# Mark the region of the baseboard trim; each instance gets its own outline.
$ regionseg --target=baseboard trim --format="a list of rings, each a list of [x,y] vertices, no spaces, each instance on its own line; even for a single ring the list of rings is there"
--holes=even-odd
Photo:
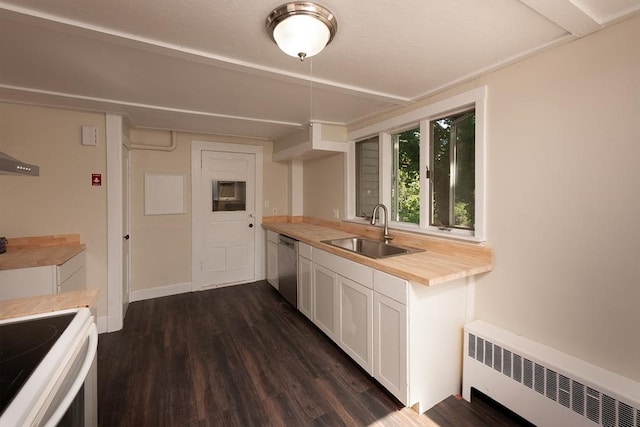
[[[130,302],[132,302],[150,299],[168,296],[175,295],[183,293],[191,292],[191,282],[184,283],[174,284],[158,287],[146,289],[132,291],[131,295]]]

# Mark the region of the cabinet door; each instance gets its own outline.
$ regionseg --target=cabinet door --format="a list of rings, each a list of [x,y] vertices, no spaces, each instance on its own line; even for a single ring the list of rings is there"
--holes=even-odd
[[[333,340],[337,342],[338,309],[338,285],[336,273],[314,263],[312,267],[313,282],[312,291],[313,289],[312,306],[313,323]]]
[[[405,305],[374,291],[374,377],[397,398],[407,406],[408,383],[407,338],[407,310]]]
[[[267,280],[274,288],[278,289],[278,249],[277,244],[271,241],[267,241],[267,257],[266,274]]]
[[[309,259],[299,256],[298,259],[298,310],[311,320],[313,320],[312,313],[312,263]]]
[[[373,291],[367,287],[338,275],[339,291],[339,339],[338,343],[343,350],[364,369],[373,376]]]
[[[82,251],[61,265],[57,266],[57,293],[75,291],[86,289],[86,270],[85,266],[86,262],[86,258],[85,251]]]

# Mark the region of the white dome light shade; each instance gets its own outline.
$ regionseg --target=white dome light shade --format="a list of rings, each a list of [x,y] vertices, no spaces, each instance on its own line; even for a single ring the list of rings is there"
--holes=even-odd
[[[307,58],[315,55],[322,51],[327,44],[330,38],[330,31],[324,23],[312,16],[306,15],[293,15],[280,22],[275,28],[273,32],[273,37],[280,49],[288,55],[295,57]]]
[[[281,5],[270,13],[266,21],[266,27],[269,34],[283,52],[293,57],[297,57],[303,60],[307,57],[312,57],[321,51],[331,42],[337,31],[337,21],[335,17],[329,10],[315,3],[303,1],[296,1]]]

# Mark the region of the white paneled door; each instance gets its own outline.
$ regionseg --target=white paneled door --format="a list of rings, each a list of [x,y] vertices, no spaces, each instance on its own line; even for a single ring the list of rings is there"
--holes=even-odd
[[[239,283],[245,283],[255,280],[255,244],[256,236],[255,207],[255,186],[256,154],[244,153],[209,151],[201,151],[201,210],[204,226],[202,241],[202,288]]]

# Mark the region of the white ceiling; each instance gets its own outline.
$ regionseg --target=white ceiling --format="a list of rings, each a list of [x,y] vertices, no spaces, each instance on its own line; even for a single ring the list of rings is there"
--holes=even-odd
[[[133,126],[276,139],[304,126],[310,120],[346,124],[413,102],[425,96],[500,67],[554,45],[581,37],[640,12],[640,0],[323,0],[319,2],[336,14],[339,30],[333,42],[320,54],[303,62],[282,53],[267,35],[264,24],[267,14],[285,0],[108,0],[0,0],[0,100],[125,114]]]

